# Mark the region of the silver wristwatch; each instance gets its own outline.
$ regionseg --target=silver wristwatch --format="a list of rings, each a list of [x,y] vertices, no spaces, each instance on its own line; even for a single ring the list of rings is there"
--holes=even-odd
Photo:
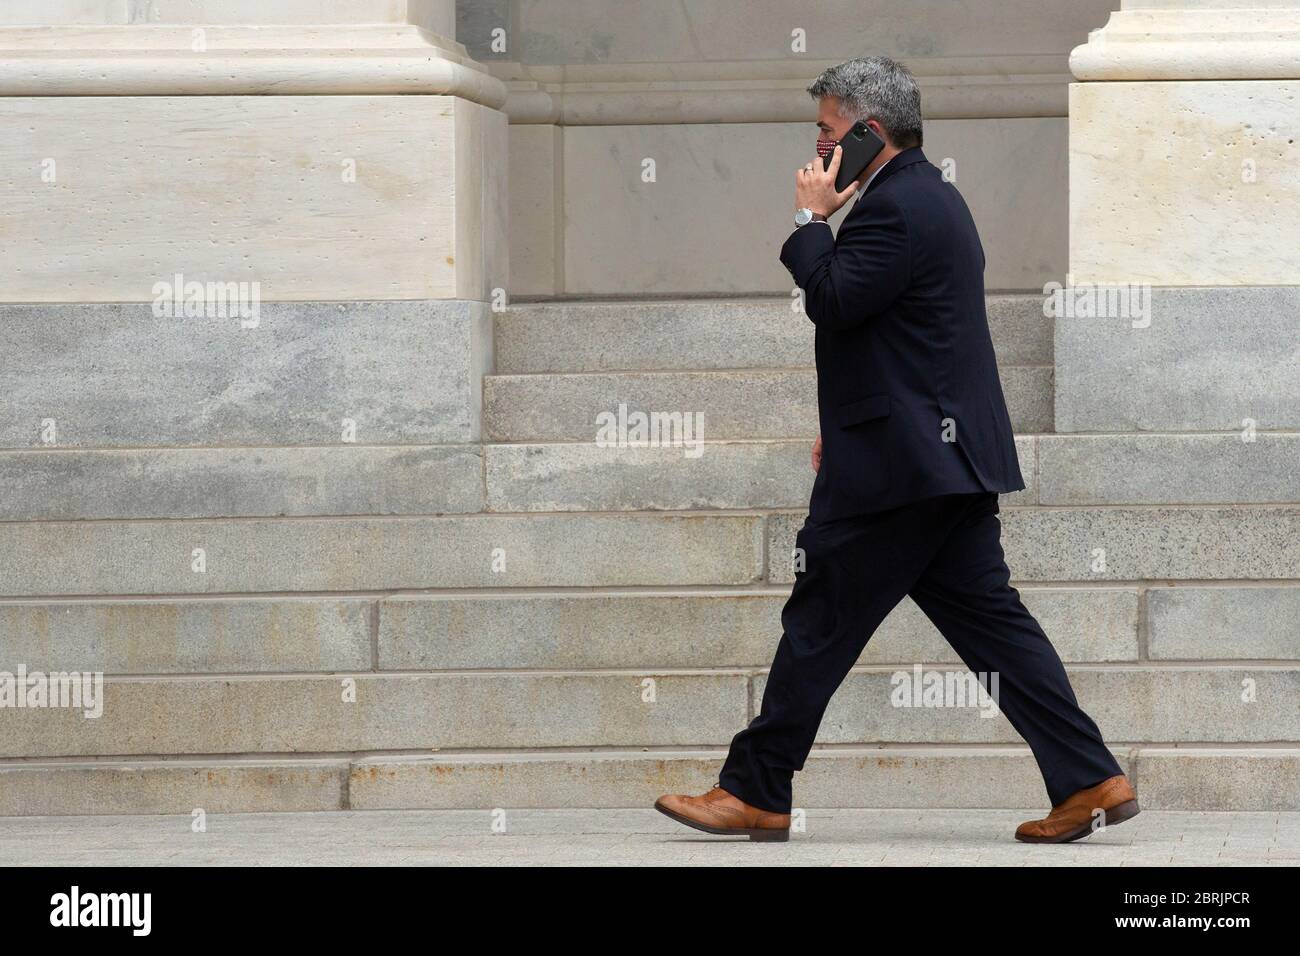
[[[796,226],[801,227],[815,221],[825,221],[825,217],[814,213],[810,208],[801,208],[796,211],[794,219]]]

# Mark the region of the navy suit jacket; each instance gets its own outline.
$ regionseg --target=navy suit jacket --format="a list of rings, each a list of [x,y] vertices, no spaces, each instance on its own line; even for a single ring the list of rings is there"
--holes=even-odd
[[[986,316],[983,276],[985,257],[974,221],[961,195],[916,147],[901,152],[882,168],[835,234],[828,225],[812,224],[798,228],[784,243],[780,257],[804,293],[806,315],[814,323],[818,402],[824,458],[813,487],[810,512],[815,521],[883,510],[925,498],[955,493],[1010,492],[1024,488]]]

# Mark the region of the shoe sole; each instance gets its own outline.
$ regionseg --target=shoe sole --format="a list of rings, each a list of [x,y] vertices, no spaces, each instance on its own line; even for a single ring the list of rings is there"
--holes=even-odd
[[[723,836],[748,836],[751,842],[788,842],[790,830],[774,828],[723,828],[710,826],[690,819],[670,810],[656,801],[655,809],[677,822],[705,833]]]
[[[1016,839],[1021,842],[1044,844],[1066,843],[1075,841],[1090,835],[1095,832],[1092,825],[1088,823],[1077,829],[1058,836],[1044,837],[1037,837],[1016,835]],[[1137,798],[1119,804],[1105,812],[1105,828],[1116,825],[1135,817],[1140,811]]]

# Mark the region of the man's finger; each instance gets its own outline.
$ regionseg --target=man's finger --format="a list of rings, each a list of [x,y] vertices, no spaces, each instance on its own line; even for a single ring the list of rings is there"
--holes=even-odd
[[[837,145],[833,151],[830,165],[826,170],[827,174],[833,177],[838,171],[842,157],[842,147]]]

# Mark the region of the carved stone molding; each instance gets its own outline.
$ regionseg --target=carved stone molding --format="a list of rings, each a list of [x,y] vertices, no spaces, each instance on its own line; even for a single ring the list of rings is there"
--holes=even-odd
[[[1105,27],[1092,32],[1088,42],[1072,51],[1069,68],[1077,79],[1087,81],[1157,80],[1300,79],[1300,3],[1253,0],[1248,4],[1226,0],[1199,2],[1195,0],[1146,0],[1138,3],[1126,3],[1123,10],[1113,13]]]
[[[109,26],[41,28],[23,27],[0,28],[0,96],[263,95],[450,94],[495,109],[505,103],[506,86],[469,57],[463,46],[410,24],[363,24],[265,27]]]
[[[570,126],[792,122],[807,120],[811,105],[805,87],[830,62],[755,61],[745,62],[536,65],[494,61],[486,66],[510,88],[505,107],[512,124],[555,124]],[[1065,57],[1058,55],[1004,57],[908,59],[908,65],[919,79],[927,119],[1066,116],[1068,75]]]

